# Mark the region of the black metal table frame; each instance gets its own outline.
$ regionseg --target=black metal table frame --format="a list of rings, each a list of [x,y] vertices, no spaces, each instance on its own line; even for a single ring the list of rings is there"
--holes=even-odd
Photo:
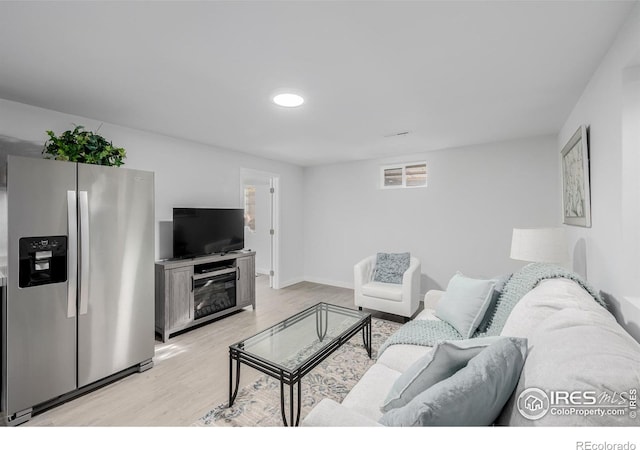
[[[294,369],[288,368],[243,350],[243,341],[233,344],[229,348],[229,400],[228,407],[232,406],[238,393],[240,378],[240,369],[241,363],[258,370],[267,375],[274,377],[280,381],[280,398],[282,419],[285,426],[298,426],[300,421],[301,403],[301,394],[300,383],[302,378],[336,350],[362,330],[364,345],[370,359],[372,354],[371,341],[371,314],[363,316],[357,311],[324,303],[319,303],[273,326],[270,333],[263,336],[266,338],[296,323],[312,314],[316,314],[316,332],[321,342],[326,336],[328,321],[327,317],[330,309],[337,309],[344,314],[353,311],[353,316],[361,319],[332,340],[329,344],[313,354]],[[287,421],[285,406],[285,385],[289,385],[289,421]],[[297,407],[294,407],[294,387],[297,387]],[[234,361],[236,362],[235,379],[235,387],[233,372]]]

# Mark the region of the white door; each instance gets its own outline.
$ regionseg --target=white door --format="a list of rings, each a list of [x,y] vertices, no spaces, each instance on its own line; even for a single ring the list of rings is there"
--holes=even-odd
[[[245,212],[245,248],[256,252],[255,262],[256,274],[270,276],[270,287],[274,287],[275,263],[275,236],[276,232],[275,219],[275,190],[276,178],[270,174],[265,174],[243,168],[242,175],[242,193]]]

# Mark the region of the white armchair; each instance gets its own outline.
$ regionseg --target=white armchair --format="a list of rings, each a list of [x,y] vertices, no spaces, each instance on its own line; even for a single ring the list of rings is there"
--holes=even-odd
[[[411,257],[409,267],[403,275],[402,284],[396,284],[373,281],[373,274],[376,262],[376,254],[362,260],[354,266],[354,275],[355,305],[361,308],[365,308],[401,316],[410,319],[419,307],[420,297],[421,262],[416,257]]]

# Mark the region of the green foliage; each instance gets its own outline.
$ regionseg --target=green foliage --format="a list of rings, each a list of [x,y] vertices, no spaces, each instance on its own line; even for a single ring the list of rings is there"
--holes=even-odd
[[[78,125],[72,130],[67,130],[58,137],[51,130],[45,131],[49,137],[42,152],[45,158],[76,162],[109,166],[119,166],[123,165],[126,152],[124,148],[113,147],[112,143],[101,136],[90,131],[86,131],[83,126]]]

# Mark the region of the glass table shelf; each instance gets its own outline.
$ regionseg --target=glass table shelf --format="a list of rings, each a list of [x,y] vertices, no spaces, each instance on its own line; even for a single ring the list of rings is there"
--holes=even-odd
[[[238,390],[241,363],[254,368],[280,381],[282,418],[285,426],[289,424],[295,426],[299,425],[300,415],[300,380],[304,376],[357,333],[362,331],[364,347],[371,358],[371,315],[360,311],[326,303],[318,303],[250,337],[231,345],[229,349],[230,364],[229,379],[229,407],[233,406]],[[285,406],[285,385],[289,385],[289,421],[287,421]],[[297,405],[294,405],[294,388],[297,388]]]

